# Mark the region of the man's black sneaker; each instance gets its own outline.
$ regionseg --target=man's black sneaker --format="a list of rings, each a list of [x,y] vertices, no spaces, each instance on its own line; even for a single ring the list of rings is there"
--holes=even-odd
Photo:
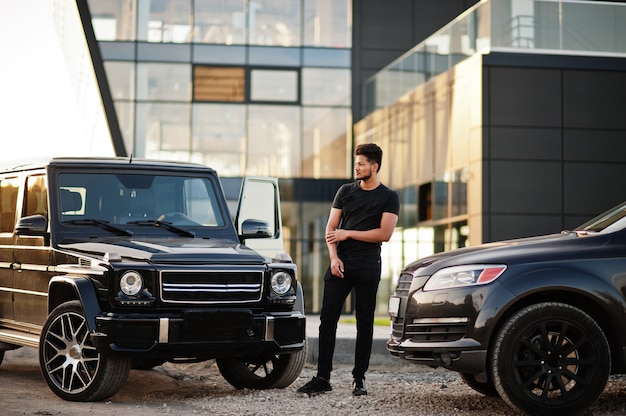
[[[323,393],[327,391],[332,391],[332,387],[329,382],[329,381],[317,376],[315,376],[307,383],[296,391],[299,393],[305,393],[309,395]]]
[[[354,390],[353,388],[352,394],[355,396],[367,395],[367,390],[365,386],[365,380],[360,378],[356,378],[353,382]]]

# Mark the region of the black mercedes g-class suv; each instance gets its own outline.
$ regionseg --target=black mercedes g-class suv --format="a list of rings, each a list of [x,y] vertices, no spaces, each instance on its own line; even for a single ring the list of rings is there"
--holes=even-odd
[[[45,161],[0,166],[0,363],[5,351],[24,346],[38,348],[41,371],[51,390],[61,398],[73,401],[98,401],[113,395],[124,383],[131,368],[151,368],[166,362],[193,362],[215,359],[223,378],[237,388],[285,388],[297,378],[305,361],[305,323],[303,294],[296,275],[297,268],[288,255],[283,255],[278,185],[276,178],[245,178],[242,183],[237,215],[231,216],[220,180],[214,170],[198,164],[110,158],[53,158]]]

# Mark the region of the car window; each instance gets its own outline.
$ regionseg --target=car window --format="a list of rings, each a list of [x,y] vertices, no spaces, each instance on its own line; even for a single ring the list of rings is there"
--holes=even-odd
[[[47,188],[45,179],[45,175],[41,174],[42,175],[32,175],[27,178],[26,185],[26,196],[24,200],[24,205],[23,216],[41,215],[48,219],[48,211]]]
[[[599,215],[577,228],[576,231],[606,232],[613,232],[626,227],[626,204],[621,204]]]
[[[0,179],[0,232],[13,232],[16,221],[17,200],[19,184],[19,178],[4,178]]]
[[[59,177],[59,210],[62,222],[79,221],[85,219],[96,219],[115,224],[126,224],[144,221],[163,221],[181,225],[194,226],[211,226],[224,227],[225,221],[216,194],[216,189],[211,179],[193,176],[101,173],[88,174],[82,173],[61,173]]]

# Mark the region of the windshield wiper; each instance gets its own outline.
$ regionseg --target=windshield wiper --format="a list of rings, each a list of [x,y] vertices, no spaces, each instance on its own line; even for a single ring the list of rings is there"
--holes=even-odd
[[[77,225],[98,225],[109,230],[117,232],[128,236],[132,236],[133,232],[129,230],[113,224],[109,222],[104,220],[94,219],[77,219],[64,221],[61,223],[67,223]]]
[[[176,226],[171,223],[158,220],[140,220],[136,221],[131,221],[127,224],[157,226],[155,227],[163,226],[167,228],[180,234],[195,238],[196,237],[196,233],[190,230],[177,226]]]

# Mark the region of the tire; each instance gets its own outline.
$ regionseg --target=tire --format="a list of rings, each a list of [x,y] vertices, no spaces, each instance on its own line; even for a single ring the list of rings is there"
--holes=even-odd
[[[4,350],[0,350],[0,364],[2,363],[4,356],[5,352]]]
[[[499,397],[499,394],[491,380],[489,380],[486,382],[481,382],[477,380],[475,374],[458,373],[464,383],[477,392],[490,397]]]
[[[51,390],[58,396],[65,400],[82,402],[103,400],[115,394],[127,379],[131,364],[131,359],[126,357],[101,355],[94,347],[86,323],[86,319],[79,301],[70,301],[59,306],[49,315],[43,327],[39,347],[39,356],[40,366],[43,376]]]
[[[304,348],[298,352],[290,354],[278,355],[269,355],[247,359],[229,358],[217,358],[216,362],[221,373],[225,380],[234,387],[238,389],[248,388],[251,389],[270,389],[274,388],[281,389],[291,385],[298,377],[304,365],[306,357],[306,344]]]
[[[495,340],[491,359],[492,379],[498,392],[505,402],[530,414],[571,415],[583,411],[597,399],[605,388],[611,368],[611,358],[609,345],[603,332],[594,320],[584,312],[570,305],[551,302],[528,306],[511,317],[500,330]]]

